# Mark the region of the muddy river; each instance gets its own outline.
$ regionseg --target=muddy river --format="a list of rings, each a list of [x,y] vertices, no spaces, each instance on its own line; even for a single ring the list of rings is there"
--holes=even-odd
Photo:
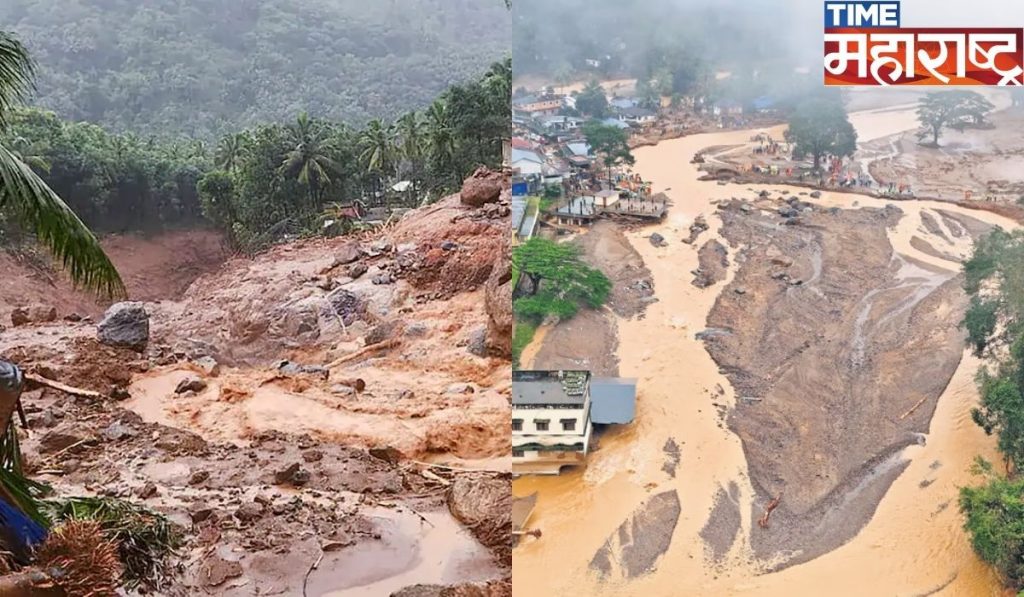
[[[525,597],[556,595],[878,595],[998,595],[998,581],[974,555],[963,532],[956,502],[958,487],[975,481],[968,470],[975,455],[994,457],[994,443],[971,421],[970,410],[978,398],[973,381],[979,362],[966,353],[939,402],[923,445],[911,445],[894,458],[906,468],[885,494],[867,525],[844,546],[806,563],[769,573],[772,563],[753,559],[749,533],[761,531],[752,519],[754,493],[740,439],[725,426],[707,396],[725,390],[715,401],[732,408],[735,397],[728,381],[694,334],[703,328],[716,297],[736,272],[732,264],[726,280],[703,290],[690,285],[691,271],[698,266],[696,250],[681,242],[696,216],[705,215],[711,228],[701,242],[718,237],[721,224],[710,201],[736,196],[748,187],[794,194],[804,190],[777,185],[727,185],[700,181],[690,158],[702,148],[746,143],[755,131],[735,131],[684,137],[635,150],[637,172],[673,198],[674,205],[665,223],[629,235],[651,272],[659,301],[649,307],[643,319],[618,320],[620,375],[639,378],[637,421],[602,437],[586,468],[556,478],[526,477],[513,482],[516,496],[539,491],[539,502],[530,525],[543,531],[543,539],[526,538],[513,554],[514,595]],[[650,573],[626,580],[616,575],[601,580],[589,567],[594,554],[630,515],[652,495],[677,490],[682,509],[668,549]],[[897,258],[908,257],[952,278],[961,267],[955,260],[970,251],[969,243],[934,239],[920,224],[939,209],[1008,228],[1014,223],[996,215],[928,201],[899,202],[904,217],[888,234]],[[718,496],[728,487],[738,506],[739,536],[718,566],[709,565],[701,535]],[[917,127],[911,105],[851,114],[862,143]],[[889,201],[848,194],[826,193],[815,203],[844,207],[884,207]],[[672,437],[680,446],[681,462],[674,477],[663,471],[665,442]],[[911,240],[916,235],[944,252],[921,252]],[[646,238],[655,231],[667,238],[668,247],[654,248]],[[783,127],[768,131],[778,139]]]

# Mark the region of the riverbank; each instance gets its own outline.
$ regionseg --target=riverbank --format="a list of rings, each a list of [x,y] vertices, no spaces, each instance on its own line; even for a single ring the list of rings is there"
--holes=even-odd
[[[740,438],[727,428],[727,412],[737,412],[737,391],[694,334],[704,329],[715,303],[725,290],[740,297],[733,282],[744,265],[730,257],[724,280],[703,290],[690,285],[691,272],[699,266],[697,248],[682,244],[695,217],[711,214],[717,201],[729,201],[737,189],[701,181],[689,159],[702,148],[746,143],[753,131],[738,131],[681,138],[636,150],[636,171],[670,196],[675,204],[665,224],[626,235],[652,275],[658,301],[648,307],[643,318],[618,319],[620,374],[639,378],[638,419],[633,425],[604,436],[585,469],[557,478],[516,480],[515,494],[541,493],[533,524],[544,532],[543,540],[526,539],[514,554],[515,595],[555,594],[564,591],[598,595],[787,594],[818,591],[826,585],[833,594],[895,593],[924,594],[945,584],[948,594],[991,595],[999,588],[969,548],[956,507],[957,486],[972,482],[967,470],[975,454],[991,454],[992,441],[970,421],[969,411],[977,396],[971,381],[978,363],[957,353],[949,356],[948,385],[931,390],[935,417],[929,422],[926,409],[906,430],[924,429],[926,445],[893,442],[887,452],[903,475],[888,475],[871,499],[862,498],[863,515],[845,544],[825,555],[775,573],[764,572],[797,560],[784,547],[766,552],[757,548],[765,533],[778,533],[788,520],[778,510],[766,531],[755,524],[772,489],[757,481]],[[910,201],[897,204],[902,213],[894,226],[881,227],[894,253],[955,274],[957,266],[942,255],[957,251],[925,236],[922,212],[943,210],[992,225],[1013,226],[1006,218],[945,203]],[[667,491],[677,496],[681,506],[671,539],[652,560],[652,569],[635,575],[623,563],[633,557],[620,541],[609,542],[623,521],[645,519]],[[883,109],[852,115],[861,140],[870,141],[916,127],[913,111]],[[885,210],[888,200],[826,192],[816,203],[825,208]],[[719,217],[707,217],[709,228],[697,246],[715,239],[735,251]],[[805,190],[777,185],[753,187],[794,196]],[[599,553],[612,562],[608,573],[591,567]],[[678,467],[666,467],[670,442],[678,447]],[[646,238],[654,231],[667,238],[667,247],[654,247]],[[542,562],[559,561],[563,571],[553,577]],[[934,251],[918,250],[924,240]],[[870,471],[870,457],[861,468]],[[945,322],[956,319],[951,309]]]

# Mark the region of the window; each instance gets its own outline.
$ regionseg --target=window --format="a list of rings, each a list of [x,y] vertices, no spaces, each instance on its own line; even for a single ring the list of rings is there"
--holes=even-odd
[[[561,423],[563,431],[576,431],[576,419],[571,418],[569,419],[561,419]]]
[[[512,453],[513,458],[520,458],[524,457],[525,453],[523,450],[513,450]]]
[[[549,420],[545,419],[539,419],[535,420],[536,430],[539,431],[549,431]]]
[[[521,419],[513,419],[512,422],[512,430],[515,431],[522,431],[523,425],[523,420]]]

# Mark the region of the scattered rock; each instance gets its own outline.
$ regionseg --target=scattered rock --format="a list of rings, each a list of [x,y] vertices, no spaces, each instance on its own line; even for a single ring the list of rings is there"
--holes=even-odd
[[[349,266],[345,272],[348,277],[353,279],[357,279],[363,275],[368,271],[368,267],[366,264],[359,262],[361,263],[355,263]]]
[[[242,575],[243,569],[239,562],[226,560],[218,554],[214,552],[207,556],[203,561],[199,569],[199,580],[200,584],[206,587],[216,587],[223,584],[229,579],[236,578]]]
[[[356,261],[360,258],[362,253],[359,247],[356,243],[347,243],[338,248],[333,261],[333,267],[335,267],[352,263]]]
[[[330,372],[326,367],[317,365],[305,365],[292,362],[292,361],[285,360],[278,363],[278,371],[285,375],[293,376],[300,375],[308,375],[320,378],[324,380],[328,379]]]
[[[102,431],[102,436],[109,441],[118,441],[122,439],[131,437],[135,435],[135,431],[133,428],[118,421],[113,421],[107,428]]]
[[[369,455],[373,457],[393,465],[397,464],[401,460],[402,456],[401,452],[394,448],[389,446],[372,448],[368,451]]]
[[[404,332],[405,336],[412,337],[422,337],[426,335],[429,330],[428,326],[422,322],[414,322],[405,326]]]
[[[114,400],[119,401],[123,401],[132,397],[126,387],[118,386],[113,386],[109,392],[109,396]]]
[[[31,318],[27,309],[25,308],[15,308],[11,313],[11,321],[13,326],[16,327],[22,326],[31,323]]]
[[[487,329],[481,326],[474,329],[470,332],[467,347],[469,353],[479,357],[487,357],[489,352],[488,345],[488,333]]]
[[[476,392],[473,386],[467,383],[454,383],[447,388],[447,394],[472,394]]]
[[[211,356],[204,356],[194,361],[194,364],[202,370],[207,376],[216,377],[220,374],[220,364]]]
[[[331,393],[340,396],[353,396],[357,393],[355,389],[347,385],[341,384],[335,384],[330,387]]]
[[[649,240],[652,245],[656,247],[662,247],[666,245],[666,241],[664,237],[658,233],[652,233]]]
[[[113,305],[107,310],[97,329],[98,338],[101,343],[112,346],[129,348],[139,351],[144,349],[149,339],[149,316],[141,302],[121,302]]]
[[[747,291],[744,287],[737,287],[733,289],[733,292],[739,295],[744,295],[748,292]]]
[[[264,505],[257,501],[252,501],[244,503],[237,508],[234,513],[234,517],[243,522],[251,522],[262,517],[265,511]]]
[[[287,484],[295,486],[301,486],[306,484],[310,478],[310,473],[302,468],[299,463],[294,463],[283,469],[275,473],[275,483],[280,485]]]
[[[206,470],[199,470],[193,472],[190,476],[188,482],[189,486],[195,486],[199,485],[208,480],[210,476],[210,472]]]
[[[365,336],[365,341],[366,345],[376,344],[392,338],[400,332],[401,324],[395,321],[387,321],[372,328]]]
[[[157,486],[152,482],[146,482],[143,486],[137,489],[136,494],[138,498],[145,500],[155,496],[159,493]]]
[[[373,284],[378,285],[386,285],[394,283],[395,279],[393,275],[389,272],[383,272],[383,273],[373,276],[371,280]]]
[[[203,502],[198,502],[193,504],[189,510],[190,520],[195,524],[208,520],[213,516],[214,512],[213,508]]]
[[[175,394],[182,394],[189,391],[198,393],[206,389],[207,385],[206,381],[194,376],[189,376],[179,382],[175,389]]]
[[[819,191],[814,191],[809,194],[810,198],[814,198],[816,199],[821,197],[822,193]]]
[[[494,203],[499,200],[506,178],[501,171],[493,171],[486,167],[480,167],[468,178],[464,181],[460,195],[461,203],[472,207],[480,207],[489,203]]]
[[[43,454],[59,452],[77,444],[82,444],[91,443],[95,441],[91,436],[81,429],[65,425],[49,432],[40,439],[38,451]]]

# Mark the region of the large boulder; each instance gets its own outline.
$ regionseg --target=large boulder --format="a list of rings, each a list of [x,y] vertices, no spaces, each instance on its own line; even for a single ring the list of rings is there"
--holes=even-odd
[[[514,321],[512,309],[512,298],[513,290],[510,247],[506,243],[500,260],[496,263],[485,285],[485,308],[488,315],[488,344],[490,349],[500,356],[511,359],[511,346]]]
[[[129,348],[140,351],[144,349],[149,339],[149,316],[143,304],[139,302],[121,302],[113,305],[107,310],[97,329],[98,340],[105,345]]]
[[[479,207],[489,203],[494,203],[499,200],[506,177],[501,171],[493,171],[485,167],[480,167],[471,176],[464,181],[461,191],[460,197],[463,204],[474,207]]]

